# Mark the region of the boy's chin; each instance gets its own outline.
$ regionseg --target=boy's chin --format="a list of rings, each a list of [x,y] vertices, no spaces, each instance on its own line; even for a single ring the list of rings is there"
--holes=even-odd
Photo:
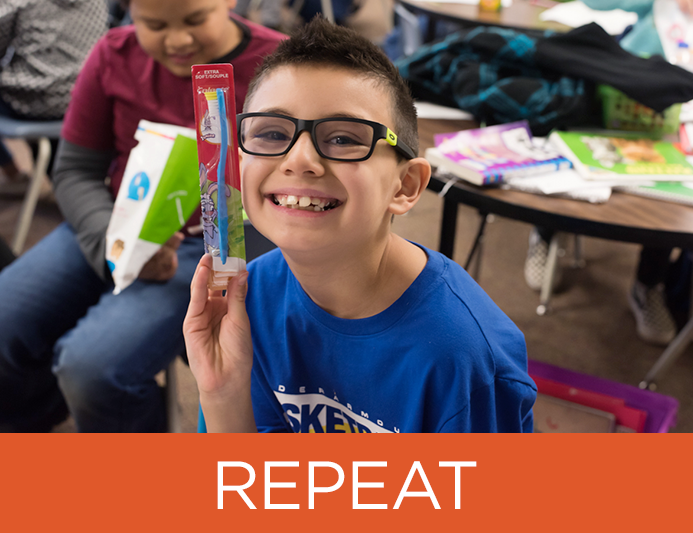
[[[170,61],[165,61],[167,62],[162,62],[163,66],[168,70],[174,75],[178,77],[191,77],[192,73],[191,71],[192,63],[190,65],[174,63]]]
[[[304,255],[319,254],[323,254],[325,249],[329,247],[329,243],[323,242],[317,242],[313,239],[299,238],[295,236],[279,235],[273,235],[270,239],[274,244],[284,252],[290,255],[297,254]]]

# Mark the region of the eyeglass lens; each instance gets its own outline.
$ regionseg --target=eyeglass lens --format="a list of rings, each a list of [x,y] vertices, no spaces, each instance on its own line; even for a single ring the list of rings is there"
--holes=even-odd
[[[329,120],[319,123],[315,126],[314,141],[318,148],[318,152],[325,157],[346,160],[355,160],[367,156],[373,143],[374,131],[370,125],[349,121]],[[283,117],[245,117],[241,123],[241,140],[245,149],[250,152],[263,155],[278,155],[284,152],[292,142],[296,129],[295,123]]]

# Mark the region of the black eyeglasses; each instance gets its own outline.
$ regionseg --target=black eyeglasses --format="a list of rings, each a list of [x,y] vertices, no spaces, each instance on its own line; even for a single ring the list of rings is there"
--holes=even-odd
[[[398,139],[397,135],[384,125],[376,122],[354,118],[326,118],[315,120],[303,120],[273,113],[239,113],[237,117],[238,138],[241,149],[248,154],[262,156],[280,156],[289,152],[303,131],[308,131],[318,154],[325,159],[350,162],[363,161],[371,156],[378,140],[383,139],[408,160],[416,157],[412,149]]]

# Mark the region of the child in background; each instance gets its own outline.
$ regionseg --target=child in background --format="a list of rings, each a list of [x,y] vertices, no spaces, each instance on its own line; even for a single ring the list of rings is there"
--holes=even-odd
[[[255,228],[280,247],[248,264],[248,272],[232,279],[225,297],[207,290],[212,256],[203,256],[191,285],[191,301],[183,329],[190,363],[199,388],[201,405],[209,431],[316,432],[515,432],[532,430],[532,408],[537,390],[528,375],[524,336],[460,266],[441,255],[391,233],[392,216],[405,214],[418,202],[432,172],[426,159],[419,158],[416,113],[408,88],[382,51],[352,31],[316,18],[267,58],[250,87],[243,114],[238,117],[243,205]]]
[[[130,432],[161,431],[165,429],[164,395],[153,377],[183,351],[182,323],[189,300],[189,284],[203,246],[200,234],[191,237],[187,228],[199,225],[199,213],[146,264],[137,281],[117,297],[112,294],[113,287],[105,259],[105,234],[130,150],[137,144],[133,136],[141,119],[194,128],[191,65],[200,63],[229,62],[235,66],[236,105],[241,108],[250,78],[263,56],[274,50],[282,35],[229,14],[236,0],[130,0],[129,5],[134,25],[114,28],[97,43],[78,78],[66,116],[54,173],[55,195],[66,221],[0,274],[0,428],[9,431],[45,431],[66,417],[66,403],[80,431],[101,432],[125,431]]]

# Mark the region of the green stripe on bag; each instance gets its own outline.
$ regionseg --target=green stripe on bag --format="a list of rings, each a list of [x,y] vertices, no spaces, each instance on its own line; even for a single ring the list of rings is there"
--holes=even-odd
[[[162,245],[177,231],[181,229],[196,209],[200,202],[199,173],[198,169],[196,140],[181,135],[177,135],[139,236],[143,240]]]

